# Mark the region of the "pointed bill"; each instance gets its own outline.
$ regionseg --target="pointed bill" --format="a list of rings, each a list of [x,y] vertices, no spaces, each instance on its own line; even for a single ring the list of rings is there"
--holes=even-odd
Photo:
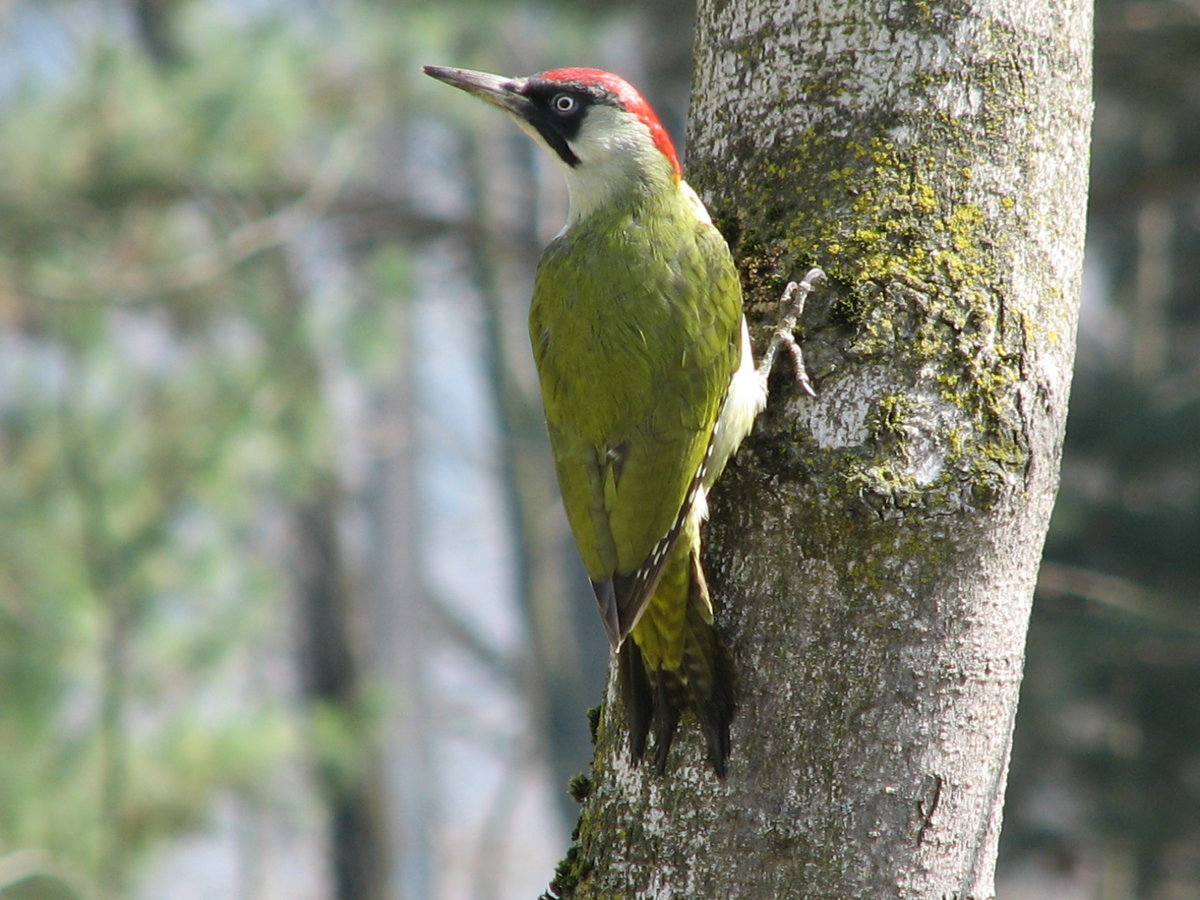
[[[520,92],[527,81],[522,78],[511,78],[472,70],[449,67],[425,65],[422,71],[434,78],[469,93],[521,118],[528,118],[533,104]]]

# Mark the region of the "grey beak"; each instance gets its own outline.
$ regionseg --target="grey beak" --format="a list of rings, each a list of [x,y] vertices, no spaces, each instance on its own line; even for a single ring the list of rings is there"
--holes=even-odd
[[[465,69],[427,65],[422,68],[427,75],[460,89],[520,117],[527,119],[532,108],[530,101],[520,92],[526,81],[522,78],[511,78]]]

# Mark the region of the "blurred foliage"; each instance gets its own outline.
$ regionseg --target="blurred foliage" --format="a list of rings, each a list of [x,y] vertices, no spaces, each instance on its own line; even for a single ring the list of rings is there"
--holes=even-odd
[[[1078,878],[1104,897],[1176,898],[1200,892],[1200,560],[1200,309],[1200,99],[1192,75],[1200,64],[1200,17],[1188,3],[1101,0],[1096,7],[1096,102],[1088,244],[1089,282],[1068,424],[1060,497],[1051,527],[1030,636],[1027,673],[1018,717],[1003,844],[1002,869],[1033,857],[1061,876]]]
[[[286,653],[288,576],[278,534],[288,502],[305,497],[336,468],[321,356],[333,344],[378,376],[402,267],[386,263],[389,303],[364,300],[349,314],[304,301],[294,284],[305,272],[286,258],[320,241],[320,219],[335,201],[366,128],[397,107],[396,71],[410,66],[403,42],[386,42],[362,18],[331,33],[318,13],[294,20],[285,9],[248,20],[205,3],[174,4],[180,57],[166,66],[130,42],[118,7],[80,3],[9,11],[35,33],[69,42],[62,59],[39,59],[37,45],[24,51],[29,66],[54,66],[58,78],[23,77],[0,101],[0,315],[5,325],[0,351],[0,669],[0,852],[34,846],[71,863],[96,887],[122,895],[145,852],[208,819],[217,792],[234,790],[245,799],[277,787],[270,777],[282,763],[304,762],[305,719],[260,657]],[[96,17],[100,26],[85,37],[71,34],[72,16]],[[351,287],[370,297],[372,265]]]

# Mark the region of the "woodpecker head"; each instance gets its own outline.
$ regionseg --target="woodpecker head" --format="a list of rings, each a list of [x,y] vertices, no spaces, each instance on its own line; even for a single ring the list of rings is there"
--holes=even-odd
[[[553,154],[565,168],[571,203],[570,219],[577,220],[623,191],[634,193],[656,191],[680,182],[681,171],[670,137],[647,102],[630,84],[612,73],[588,68],[561,68],[522,78],[510,78],[456,68],[424,66],[425,73],[497,106],[511,115],[519,126]]]

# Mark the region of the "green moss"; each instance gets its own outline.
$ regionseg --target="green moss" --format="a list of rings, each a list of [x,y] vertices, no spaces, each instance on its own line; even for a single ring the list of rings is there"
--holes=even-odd
[[[905,420],[911,416],[914,410],[914,402],[908,394],[900,392],[882,396],[868,416],[867,423],[868,431],[876,441],[902,438]]]
[[[902,508],[908,504],[907,498],[915,494],[916,485],[912,475],[903,469],[898,469],[892,460],[884,460],[880,462],[870,461],[858,466],[849,467],[842,472],[842,480],[845,491],[870,503],[872,499],[885,502],[889,507]]]
[[[590,776],[581,773],[572,777],[568,783],[568,794],[578,803],[583,803],[587,798],[591,792],[592,784]]]
[[[585,860],[578,844],[574,843],[569,847],[565,858],[556,865],[554,877],[545,893],[540,896],[538,900],[565,900],[576,896],[576,890],[587,877],[593,866]]]
[[[589,733],[591,742],[594,748],[597,742],[597,737],[602,711],[602,705],[597,705],[588,709],[586,713],[589,729]]]
[[[957,410],[955,432],[943,444],[953,472],[918,485],[910,471],[905,422],[916,409],[904,391],[880,399],[867,417],[871,446],[815,452],[798,432],[785,435],[808,471],[824,468],[833,489],[842,491],[847,502],[884,515],[918,506],[961,503],[991,507],[1015,472],[1024,469],[1027,449],[1014,407],[1014,388],[1020,377],[1019,357],[1029,345],[1027,320],[1006,314],[1003,297],[1010,287],[996,260],[1003,259],[1004,230],[975,199],[978,133],[934,110],[929,113],[930,138],[902,147],[885,132],[839,139],[815,131],[798,136],[783,156],[776,147],[768,159],[760,149],[747,143],[733,215],[734,255],[740,259],[752,317],[762,301],[774,301],[786,279],[814,264],[824,268],[831,281],[824,342],[833,347],[826,370],[878,362],[913,387],[922,382]],[[806,195],[789,199],[779,185],[802,184]],[[823,368],[820,350],[808,354],[819,377]],[[936,159],[920,147],[938,146]],[[1014,205],[997,204],[1003,214]]]
[[[571,797],[582,806],[579,818],[571,834],[571,843],[563,859],[557,864],[554,876],[546,892],[538,900],[563,900],[575,897],[577,890],[587,877],[593,866],[589,858],[585,857],[581,835],[588,832],[590,817],[587,801],[592,796],[594,785],[593,777],[582,773],[574,776],[569,780],[567,790]],[[602,704],[587,709],[587,717],[593,745],[599,747],[606,741],[617,739],[614,734],[622,729],[612,727],[606,723]]]

